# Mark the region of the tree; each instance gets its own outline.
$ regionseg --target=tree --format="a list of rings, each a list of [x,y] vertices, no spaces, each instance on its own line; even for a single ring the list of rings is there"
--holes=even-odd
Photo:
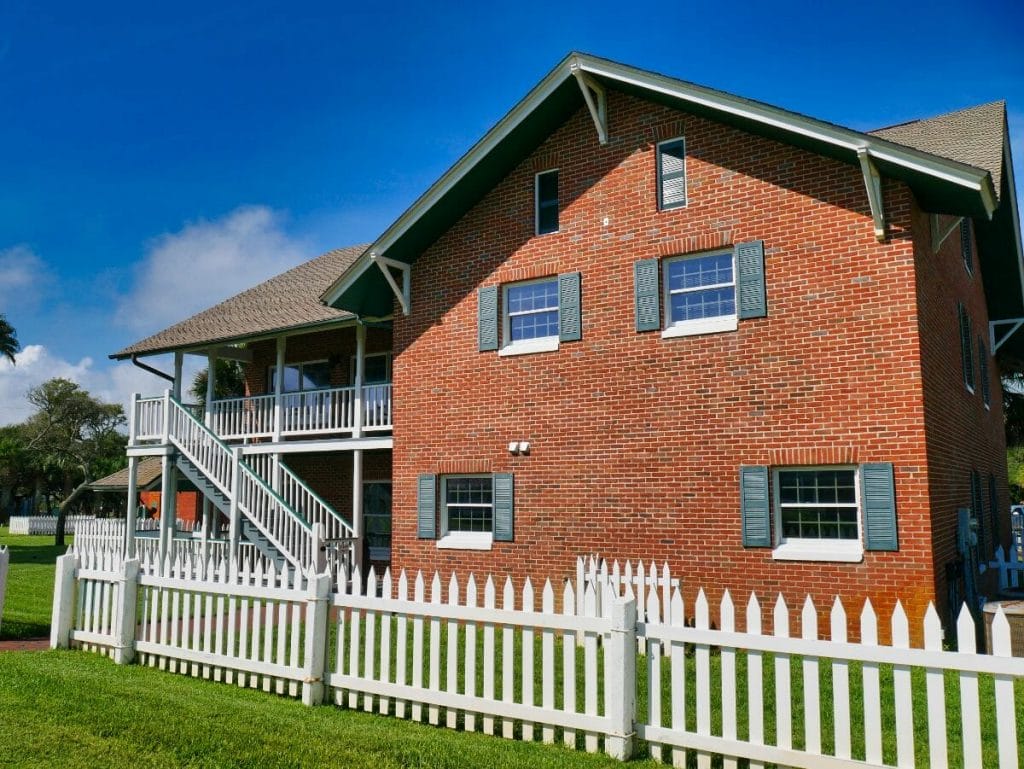
[[[123,466],[126,437],[117,429],[126,423],[121,405],[102,403],[70,380],[54,378],[29,391],[28,400],[38,411],[24,423],[27,450],[34,456],[34,464],[43,471],[57,471],[63,479],[64,495],[59,508],[55,539],[56,546],[64,545],[64,525],[67,512],[101,470],[109,470],[114,463]]]
[[[243,366],[238,361],[223,359],[216,359],[215,364],[214,397],[218,399],[236,397],[242,397],[245,393],[245,374]],[[208,368],[204,368],[196,373],[189,392],[195,398],[200,406],[205,406],[207,388]]]
[[[16,363],[15,354],[20,351],[20,344],[17,339],[15,330],[6,319],[5,315],[0,312],[0,355],[7,358],[13,366]]]

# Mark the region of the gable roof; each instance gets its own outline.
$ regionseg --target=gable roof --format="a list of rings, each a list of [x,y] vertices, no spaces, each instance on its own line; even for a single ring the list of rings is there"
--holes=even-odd
[[[345,271],[367,247],[360,245],[333,250],[287,271],[128,347],[110,356],[117,360],[139,355],[148,355],[186,348],[228,343],[289,329],[318,326],[343,321],[352,317],[350,313],[331,308],[320,302],[319,296],[339,274]]]
[[[160,457],[147,457],[140,460],[137,467],[137,489],[145,490],[161,479],[162,471],[162,461]],[[94,491],[109,492],[121,492],[127,490],[129,479],[129,468],[125,467],[107,476],[94,481],[89,484],[89,488]]]
[[[885,136],[863,133],[748,99],[585,54],[571,52],[402,215],[321,296],[326,304],[368,316],[389,316],[393,306],[392,292],[381,270],[374,266],[374,256],[410,264],[562,123],[585,104],[576,75],[592,79],[600,85],[813,151],[858,166],[858,151],[867,150],[881,174],[905,181],[928,210],[988,219],[998,204],[991,174],[985,169],[889,140]]]

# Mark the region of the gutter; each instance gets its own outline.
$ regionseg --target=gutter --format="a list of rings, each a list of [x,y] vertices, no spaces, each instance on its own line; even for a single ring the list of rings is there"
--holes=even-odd
[[[132,364],[148,372],[173,383],[175,381],[175,377],[159,370],[146,364],[142,363],[138,360],[138,356],[133,354],[130,359],[131,359]]]

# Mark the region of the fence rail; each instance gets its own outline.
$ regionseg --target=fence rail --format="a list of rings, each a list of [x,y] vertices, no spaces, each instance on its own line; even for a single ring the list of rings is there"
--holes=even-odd
[[[9,524],[9,533],[13,535],[56,535],[57,515],[47,515],[45,516],[11,516]],[[79,526],[98,520],[92,515],[67,515],[65,521],[65,534],[74,534]]]
[[[307,705],[330,699],[340,706],[516,739],[556,742],[626,758],[638,747],[676,766],[710,767],[716,754],[730,768],[742,760],[799,767],[1018,767],[1016,683],[1024,677],[1024,659],[1010,657],[1010,630],[1001,609],[992,622],[994,655],[976,654],[974,623],[965,608],[955,628],[960,651],[943,650],[941,622],[932,606],[923,619],[924,647],[910,647],[910,622],[899,603],[888,621],[893,644],[878,643],[880,619],[868,602],[856,618],[857,643],[842,602],[833,603],[826,633],[809,598],[795,615],[780,597],[772,606],[770,629],[762,626],[761,603],[754,595],[739,612],[727,592],[714,611],[702,590],[696,594],[690,627],[680,587],[671,588],[669,623],[644,619],[664,617],[660,590],[649,590],[641,613],[631,583],[585,586],[582,613],[571,580],[558,590],[548,581],[536,595],[531,583],[432,577],[368,573],[365,586],[359,574],[332,594],[330,575],[247,567],[232,573],[224,560],[179,556],[173,561],[120,561],[113,553],[72,553],[58,560],[52,645],[97,648],[126,663],[137,653],[145,664],[304,698]],[[925,703],[924,743],[915,740],[914,702]],[[644,640],[649,654],[636,655],[637,638]],[[633,699],[637,691],[646,694],[642,710]]]

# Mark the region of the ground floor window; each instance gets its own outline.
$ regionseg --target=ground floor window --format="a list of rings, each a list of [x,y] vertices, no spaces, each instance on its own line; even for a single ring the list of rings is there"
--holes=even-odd
[[[370,561],[391,561],[392,509],[392,485],[390,481],[366,481],[363,485],[363,520]]]
[[[858,472],[856,467],[792,467],[774,469],[772,476],[776,538],[775,556],[782,559],[815,557],[825,560],[859,560],[862,554]]]
[[[489,475],[478,477],[448,477],[444,479],[443,497],[444,501],[444,521],[443,528],[444,532],[485,532],[489,534],[493,531],[493,480]]]

